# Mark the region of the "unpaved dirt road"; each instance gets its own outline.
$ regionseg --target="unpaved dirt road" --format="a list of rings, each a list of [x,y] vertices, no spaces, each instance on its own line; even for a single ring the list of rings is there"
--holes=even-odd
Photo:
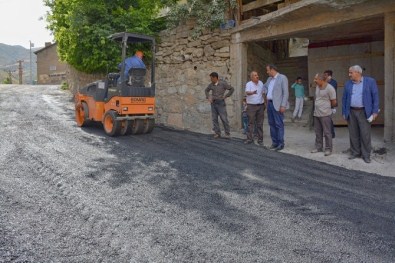
[[[113,138],[106,137],[100,125],[81,129],[75,125],[73,103],[70,95],[54,86],[22,86],[0,85],[0,262],[395,262],[395,179],[344,169],[282,153],[272,152],[254,145],[244,146],[240,140],[214,140],[210,136],[156,127],[153,134]]]

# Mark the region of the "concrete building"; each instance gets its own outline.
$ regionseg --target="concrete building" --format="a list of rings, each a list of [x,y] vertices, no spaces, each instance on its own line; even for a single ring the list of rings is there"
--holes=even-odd
[[[67,64],[60,61],[57,52],[57,44],[48,42],[45,43],[45,47],[41,49],[34,52],[37,56],[37,80],[38,84],[60,84],[65,81],[67,68]]]
[[[358,64],[364,68],[364,74],[375,78],[379,85],[381,114],[374,124],[384,125],[384,141],[395,141],[394,73],[395,21],[395,4],[393,0],[239,0],[235,15],[235,27],[222,27],[226,30],[205,31],[197,40],[191,37],[193,26],[187,23],[175,29],[162,32],[157,54],[158,121],[171,126],[205,132],[211,132],[210,107],[202,92],[209,82],[208,73],[216,71],[236,89],[231,99],[226,100],[230,123],[234,130],[241,128],[241,102],[244,95],[245,84],[249,79],[249,72],[253,70],[258,71],[262,80],[266,80],[265,63],[275,63],[282,73],[287,75],[291,84],[298,75],[302,77],[309,88],[309,94],[313,95],[314,85],[313,76],[330,68],[334,73],[334,77],[338,82],[338,99],[341,100],[344,84],[348,77],[348,67]],[[339,109],[335,117],[335,124],[346,125]],[[290,96],[291,110],[293,100]]]
[[[357,64],[363,66],[364,74],[374,77],[379,84],[381,114],[376,123],[384,123],[384,141],[395,141],[395,109],[394,105],[395,69],[394,51],[395,47],[395,2],[391,0],[351,0],[347,1],[335,0],[288,0],[284,1],[268,0],[240,1],[237,26],[232,30],[231,59],[233,66],[231,70],[232,84],[236,87],[243,86],[248,79],[249,65],[257,63],[253,55],[249,54],[252,46],[257,46],[262,49],[267,49],[280,41],[288,41],[296,38],[308,40],[307,55],[304,59],[291,57],[287,54],[283,56],[276,54],[274,63],[279,65],[280,71],[288,75],[290,81],[293,81],[295,75],[305,75],[307,70],[307,77],[310,87],[313,88],[312,80],[315,73],[330,69],[334,71],[334,77],[339,83],[338,94],[341,99],[344,83],[348,78],[348,67]],[[240,100],[243,94],[241,88],[236,95]],[[335,117],[338,124],[342,121],[340,115]],[[299,66],[295,67],[296,62]]]

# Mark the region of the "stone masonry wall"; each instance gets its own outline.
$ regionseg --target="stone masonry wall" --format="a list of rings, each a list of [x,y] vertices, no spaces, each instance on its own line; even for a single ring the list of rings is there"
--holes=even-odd
[[[89,74],[81,72],[69,65],[67,65],[66,77],[67,83],[71,92],[74,94],[77,92],[78,88],[86,86],[88,84],[98,80],[105,79],[105,74]]]
[[[214,71],[219,74],[219,78],[231,83],[230,64],[230,43],[231,35],[227,32],[218,30],[204,33],[199,37],[195,39],[191,37],[191,30],[194,24],[190,23],[172,30],[168,30],[161,33],[156,55],[156,86],[157,118],[156,122],[169,126],[194,131],[207,133],[211,132],[212,126],[210,105],[205,96],[204,90],[210,82],[209,74]],[[233,96],[226,100],[227,106],[228,118],[232,129],[238,128],[233,125],[236,123],[234,109],[235,102]]]

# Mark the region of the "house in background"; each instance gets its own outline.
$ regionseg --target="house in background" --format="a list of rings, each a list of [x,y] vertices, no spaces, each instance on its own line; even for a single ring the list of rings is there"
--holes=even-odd
[[[57,43],[46,42],[45,47],[41,49],[34,52],[37,56],[37,84],[60,84],[65,81],[66,78],[67,64],[60,61],[57,52]]]

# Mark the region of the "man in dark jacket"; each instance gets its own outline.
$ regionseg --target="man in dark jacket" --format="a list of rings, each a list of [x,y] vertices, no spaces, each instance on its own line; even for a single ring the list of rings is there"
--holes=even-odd
[[[379,111],[379,98],[376,80],[370,77],[362,76],[362,68],[356,65],[349,68],[349,74],[350,80],[346,82],[342,99],[342,113],[343,117],[348,123],[349,133],[350,139],[351,155],[348,159],[354,159],[361,156],[366,163],[371,163],[370,154],[372,149],[371,144],[371,122],[376,119]]]
[[[230,129],[229,122],[227,116],[226,106],[225,99],[233,94],[234,88],[232,87],[224,81],[218,79],[218,73],[212,72],[210,75],[211,82],[205,90],[206,99],[207,98],[211,104],[212,119],[213,125],[213,129],[215,133],[214,138],[220,138],[221,136],[220,125],[219,127],[218,116],[219,116],[223,124],[225,131],[225,138],[230,139]],[[228,90],[227,94],[224,93]]]

